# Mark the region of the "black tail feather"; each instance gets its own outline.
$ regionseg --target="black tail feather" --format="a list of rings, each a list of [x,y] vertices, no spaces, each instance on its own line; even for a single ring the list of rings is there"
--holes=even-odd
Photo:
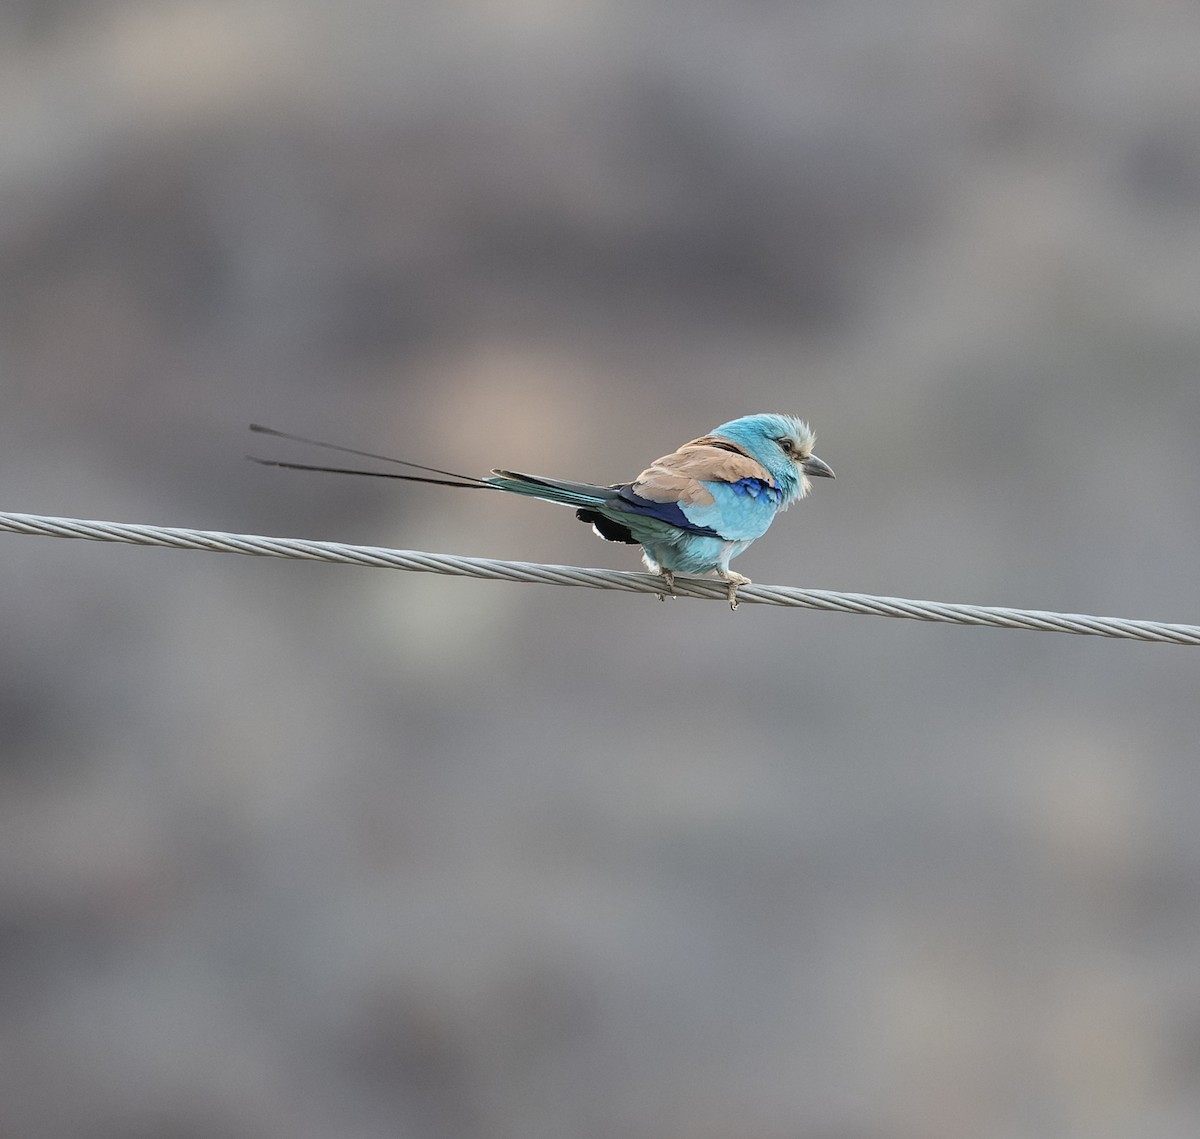
[[[249,455],[245,458],[261,465],[294,470],[353,475],[407,481],[419,483],[457,487],[468,489],[501,489],[484,481],[458,481],[390,472],[297,463],[288,461],[266,459]]]
[[[292,434],[252,422],[248,428],[253,432],[335,451],[390,463],[425,472],[429,475],[440,475],[446,478],[436,478],[351,468],[344,468],[266,459],[247,455],[250,460],[260,464],[288,469],[395,479],[423,483],[481,489],[499,489],[485,479],[432,467],[380,454]]]
[[[583,522],[590,523],[598,534],[603,538],[609,541],[635,545],[640,545],[639,540],[634,537],[629,529],[618,522],[594,510],[582,508],[575,511],[576,518]]]

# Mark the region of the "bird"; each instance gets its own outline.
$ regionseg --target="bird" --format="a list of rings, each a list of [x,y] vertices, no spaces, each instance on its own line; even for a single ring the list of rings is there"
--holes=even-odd
[[[576,518],[590,524],[597,535],[609,541],[640,546],[647,570],[661,577],[667,591],[659,596],[675,596],[675,575],[714,575],[726,583],[730,609],[738,608],[738,589],[752,580],[730,569],[730,562],[767,531],[776,515],[809,493],[812,478],[835,478],[832,468],[812,452],[816,436],[806,421],[787,414],[761,413],[733,419],[657,459],[630,482],[602,486],[494,468],[488,477],[472,476],[292,434],[258,424],[249,425],[252,432],[399,465],[422,474],[335,467],[247,456],[257,463],[288,469],[359,475],[465,488],[501,491],[575,508]]]

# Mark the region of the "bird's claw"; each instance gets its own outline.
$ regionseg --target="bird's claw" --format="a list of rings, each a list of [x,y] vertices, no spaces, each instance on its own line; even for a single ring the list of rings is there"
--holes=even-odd
[[[751,584],[751,579],[731,571],[728,571],[720,575],[727,582],[728,588],[727,597],[732,611],[736,611],[739,604],[737,593],[740,586]]]
[[[743,575],[728,571],[724,572],[718,571],[718,577],[727,584],[727,597],[732,612],[737,610],[739,603],[737,593],[738,589],[742,586],[751,584],[751,579]],[[668,598],[674,599],[678,596],[675,590],[675,578],[674,571],[663,570],[659,575],[665,587],[658,595],[658,599],[662,601]]]

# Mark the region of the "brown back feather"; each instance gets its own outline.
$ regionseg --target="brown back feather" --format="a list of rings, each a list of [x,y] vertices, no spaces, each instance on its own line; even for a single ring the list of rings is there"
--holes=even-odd
[[[736,482],[744,478],[760,479],[774,488],[775,482],[768,470],[730,440],[710,435],[689,442],[674,452],[655,460],[633,483],[633,489],[640,497],[657,502],[675,501],[693,505],[707,505],[713,503],[713,497],[701,483],[707,481]]]

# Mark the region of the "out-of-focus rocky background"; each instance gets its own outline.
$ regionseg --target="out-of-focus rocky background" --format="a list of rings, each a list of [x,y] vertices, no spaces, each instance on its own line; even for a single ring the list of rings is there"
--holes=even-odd
[[[442,1139],[958,1139],[972,1137],[1194,1137],[1200,1112],[1200,658],[1193,650],[678,601],[0,536],[0,1134],[41,1139]],[[466,493],[266,470],[243,461],[246,450],[304,456],[247,435],[250,420],[471,472],[499,465],[608,482],[735,414],[775,409],[809,416],[836,471],[738,564],[765,582],[1191,622],[1200,621],[1200,10],[1191,2],[480,0],[422,4],[368,0],[16,0],[0,7],[0,458],[4,509],[635,569],[634,550],[600,544],[564,510]]]

